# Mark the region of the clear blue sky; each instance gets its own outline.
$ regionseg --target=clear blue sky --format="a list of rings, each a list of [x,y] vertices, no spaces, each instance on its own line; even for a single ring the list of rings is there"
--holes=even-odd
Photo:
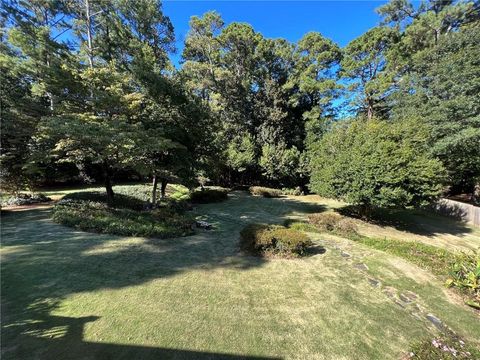
[[[165,14],[169,16],[175,28],[178,52],[171,57],[176,66],[181,54],[184,39],[188,31],[188,23],[191,16],[200,15],[210,10],[215,10],[221,14],[226,24],[233,22],[246,22],[252,25],[254,29],[269,38],[276,38],[281,37],[293,42],[298,41],[307,31],[317,31],[336,42],[342,47],[352,40],[379,23],[379,17],[373,10],[387,1],[333,1],[227,1],[204,1],[166,0],[163,4]]]

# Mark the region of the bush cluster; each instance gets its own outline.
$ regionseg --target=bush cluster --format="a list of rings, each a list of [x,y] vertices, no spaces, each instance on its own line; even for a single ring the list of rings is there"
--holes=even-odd
[[[466,253],[457,254],[455,260],[451,265],[449,273],[449,277],[446,284],[449,287],[454,287],[459,289],[470,297],[467,301],[467,304],[480,310],[480,252],[468,254]]]
[[[17,206],[39,203],[47,202],[53,200],[41,193],[37,194],[28,194],[20,193],[7,199],[2,205],[8,206],[9,205],[19,205]]]
[[[205,203],[220,202],[226,200],[228,197],[228,189],[216,188],[214,189],[209,189],[197,190],[191,193],[190,199],[193,203],[197,203],[201,204]]]
[[[304,254],[308,246],[310,246],[311,242],[307,235],[299,231],[275,225],[255,224],[249,224],[240,232],[240,243],[242,250],[247,251],[254,254],[268,256],[293,257],[297,257]]]
[[[105,193],[84,192],[70,194],[55,205],[52,215],[55,222],[78,229],[86,231],[127,236],[136,236],[166,238],[189,235],[193,233],[193,219],[183,214],[183,210],[179,210],[172,206],[166,205],[152,211],[143,211],[145,203],[139,199],[117,193],[113,203],[107,204]]]
[[[256,195],[261,196],[268,198],[276,198],[281,196],[282,195],[282,191],[278,189],[276,189],[265,187],[253,186],[249,188],[249,190],[252,195]]]
[[[334,232],[343,235],[353,235],[357,234],[358,228],[356,224],[353,220],[343,216],[338,213],[327,212],[323,213],[319,213],[308,215],[308,222],[319,230],[321,231]]]

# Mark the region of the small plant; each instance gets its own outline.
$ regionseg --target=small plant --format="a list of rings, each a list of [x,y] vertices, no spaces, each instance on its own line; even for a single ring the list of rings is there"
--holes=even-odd
[[[312,225],[321,231],[330,232],[334,232],[340,235],[348,236],[357,234],[358,227],[354,221],[337,213],[329,212],[321,213],[312,214],[308,216],[308,223]]]
[[[307,235],[299,231],[276,225],[254,224],[249,224],[240,233],[241,248],[246,251],[259,255],[269,256],[292,257],[297,257],[303,255],[311,242]]]
[[[452,360],[456,359],[469,360],[478,359],[480,355],[479,351],[455,336],[446,334],[441,337],[435,338],[431,340],[430,339],[426,339],[415,344],[409,354],[403,359],[433,360],[441,359],[444,360]]]
[[[454,287],[459,289],[466,294],[470,298],[465,302],[469,305],[480,310],[480,252],[470,254],[462,253],[457,255],[454,262],[451,265],[449,275],[446,284],[449,287]]]
[[[276,189],[265,187],[254,186],[249,188],[250,193],[253,195],[262,196],[268,198],[276,198],[281,196],[282,195],[282,191],[278,189]]]
[[[192,202],[197,203],[205,203],[220,202],[226,200],[228,197],[228,189],[205,189],[203,190],[198,190],[191,193],[190,198]]]
[[[358,227],[354,220],[347,218],[343,218],[339,221],[338,221],[334,228],[334,232],[335,232],[341,235],[354,235],[358,234]]]

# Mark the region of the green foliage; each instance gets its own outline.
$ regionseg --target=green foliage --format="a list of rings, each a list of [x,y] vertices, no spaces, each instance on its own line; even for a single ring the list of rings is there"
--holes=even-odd
[[[413,128],[406,124],[393,124],[376,120],[364,121],[359,120],[349,123],[344,123],[336,127],[311,149],[311,172],[310,189],[322,196],[337,198],[356,205],[386,207],[402,207],[426,204],[440,194],[444,177],[444,171],[439,161],[429,157],[422,143],[424,134],[422,128],[417,127],[413,134]]]
[[[349,89],[353,96],[353,104],[357,111],[366,115],[369,119],[376,115],[380,115],[385,113],[385,95],[393,85],[393,80],[391,73],[384,71],[387,63],[385,58],[387,50],[395,43],[397,34],[396,31],[387,27],[375,27],[359,37],[355,39],[346,46],[341,64],[342,68],[341,72],[344,77],[351,80]]]
[[[282,183],[293,184],[298,177],[300,156],[300,153],[296,147],[294,147],[287,149],[284,144],[278,144],[276,145],[264,145],[262,148],[262,154],[259,160],[259,166],[261,167],[266,178],[270,180],[276,180]]]
[[[431,129],[428,140],[432,154],[440,159],[448,171],[450,182],[457,186],[462,186],[462,190],[471,191],[477,179],[480,175],[480,153],[478,149],[480,145],[480,101],[477,95],[480,90],[478,79],[480,75],[480,63],[477,56],[480,51],[480,46],[477,40],[480,35],[480,29],[476,27],[463,29],[459,32],[444,35],[437,44],[416,54],[411,59],[412,64],[410,73],[405,77],[399,92],[394,97],[399,106],[395,106],[393,116],[398,121],[404,121],[409,118],[414,118],[419,123],[424,124]]]
[[[247,134],[240,138],[238,136],[229,144],[226,150],[227,160],[227,165],[236,171],[241,172],[246,170],[255,164],[255,152],[254,145],[252,137]]]
[[[460,289],[470,297],[470,300],[466,303],[480,310],[480,253],[478,252],[473,254],[462,253],[457,255],[454,262],[450,266],[449,278],[447,280],[446,285],[449,287],[454,287]]]
[[[398,240],[383,238],[372,238],[358,235],[350,237],[353,240],[359,242],[365,245],[403,258],[425,269],[430,271],[436,275],[444,276],[448,274],[448,270],[455,255],[448,251],[434,246],[424,244],[419,242]]]
[[[269,188],[267,187],[253,186],[249,188],[250,193],[253,195],[261,196],[269,198],[276,198],[281,196],[282,195],[282,191],[278,189]]]
[[[220,202],[228,199],[228,189],[204,189],[202,190],[196,190],[190,194],[190,198],[193,203],[205,203]]]
[[[307,235],[302,232],[280,226],[259,224],[249,224],[240,231],[240,245],[243,250],[250,252],[254,254],[269,256],[291,257],[295,257],[303,255],[308,247],[312,244]]]
[[[185,209],[180,206],[175,206],[176,202],[152,211],[143,211],[146,203],[142,199],[145,194],[141,192],[141,188],[128,186],[130,195],[117,194],[112,202],[108,202],[107,193],[99,192],[79,192],[66,195],[62,200],[55,205],[52,215],[53,221],[85,231],[128,236],[139,236],[165,238],[188,235],[193,233],[192,228],[193,220],[182,214]]]

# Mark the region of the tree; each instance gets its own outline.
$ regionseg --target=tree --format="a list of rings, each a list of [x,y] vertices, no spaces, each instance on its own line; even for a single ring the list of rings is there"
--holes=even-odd
[[[367,122],[360,120],[340,123],[329,132],[313,147],[310,155],[311,161],[311,170],[310,189],[322,196],[337,198],[359,206],[366,210],[372,207],[402,207],[423,205],[431,201],[441,193],[444,176],[444,169],[439,161],[429,157],[424,145],[428,130],[420,127],[413,127],[413,123],[390,123],[373,119]]]
[[[412,66],[410,72],[403,77],[402,85],[394,98],[393,117],[396,121],[413,118],[431,129],[428,140],[432,154],[440,159],[448,171],[451,183],[456,191],[465,191],[473,193],[473,189],[480,177],[480,100],[478,96],[480,92],[480,62],[478,58],[480,47],[478,40],[480,36],[480,29],[476,27],[465,27],[458,31],[442,36],[437,45],[419,52],[412,57]]]
[[[386,99],[393,85],[393,78],[391,73],[385,71],[387,63],[386,58],[386,54],[390,47],[394,44],[397,33],[393,30],[387,27],[375,27],[348,44],[344,50],[343,58],[341,64],[341,73],[343,77],[349,80],[348,88],[353,98],[353,104],[355,109],[360,113],[365,114],[368,119],[371,119],[374,115],[379,116],[384,115],[386,110]]]

